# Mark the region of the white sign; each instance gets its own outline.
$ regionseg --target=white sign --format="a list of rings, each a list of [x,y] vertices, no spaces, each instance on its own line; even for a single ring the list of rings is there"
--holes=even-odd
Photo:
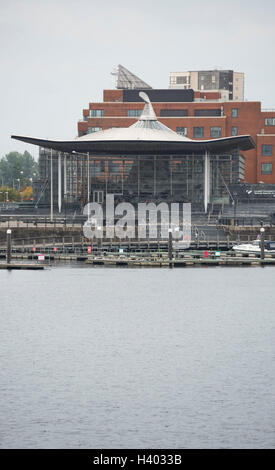
[[[45,259],[45,255],[43,254],[38,254],[38,260],[40,261],[44,261]]]

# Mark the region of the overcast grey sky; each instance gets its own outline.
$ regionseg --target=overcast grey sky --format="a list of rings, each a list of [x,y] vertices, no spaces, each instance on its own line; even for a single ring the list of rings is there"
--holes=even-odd
[[[275,108],[275,68],[274,59],[275,29],[275,0],[138,0],[134,1],[122,0],[0,0],[1,71],[0,78],[1,99],[0,104],[0,157],[13,149],[22,152],[27,148],[36,158],[38,153],[36,147],[11,140],[10,135],[14,133],[47,138],[74,138],[77,134],[77,120],[81,118],[83,108],[87,107],[89,101],[102,100],[102,89],[114,87],[114,78],[109,74],[114,66],[120,63],[155,88],[168,88],[169,71],[177,71],[216,68],[231,69],[245,73],[245,97],[249,100],[262,101],[263,108]]]

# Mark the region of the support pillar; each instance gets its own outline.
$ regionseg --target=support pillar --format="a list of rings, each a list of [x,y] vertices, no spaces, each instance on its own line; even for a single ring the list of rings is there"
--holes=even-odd
[[[89,152],[87,152],[87,201],[89,204],[90,200],[90,173],[89,156]]]
[[[51,148],[50,170],[50,217],[51,223],[53,220],[53,151]]]
[[[61,181],[61,152],[58,152],[58,209],[59,213],[61,213],[62,203],[62,195],[61,190],[62,186]]]
[[[207,213],[207,209],[210,198],[210,159],[209,155],[207,151],[205,151],[204,168],[204,205],[205,213]]]
[[[153,193],[155,197],[156,195],[156,156],[154,156],[153,165]]]
[[[66,198],[67,190],[67,158],[66,154],[64,154],[64,158],[63,162],[64,168],[64,195]]]
[[[173,158],[174,157],[170,156],[170,196],[174,195],[173,194],[173,185],[172,170],[172,164]]]

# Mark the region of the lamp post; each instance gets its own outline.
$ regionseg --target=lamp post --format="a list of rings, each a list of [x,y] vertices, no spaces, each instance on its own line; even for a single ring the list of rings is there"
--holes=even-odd
[[[20,177],[17,179],[18,183],[18,187],[19,185],[18,189],[20,192],[21,186],[21,178],[23,177],[23,173],[25,172],[21,171],[20,172]]]
[[[233,202],[234,206],[234,227],[236,224],[236,218],[237,202],[237,194],[238,194],[237,192],[233,192],[234,198]]]

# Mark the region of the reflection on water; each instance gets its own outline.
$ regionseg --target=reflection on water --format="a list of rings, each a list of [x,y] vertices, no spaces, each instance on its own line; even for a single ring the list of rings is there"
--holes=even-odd
[[[80,269],[62,266],[44,271],[0,271],[1,303],[0,360],[0,448],[171,448],[274,447],[275,437],[274,386],[275,326],[274,303],[274,268],[260,268],[132,269],[92,268]]]

